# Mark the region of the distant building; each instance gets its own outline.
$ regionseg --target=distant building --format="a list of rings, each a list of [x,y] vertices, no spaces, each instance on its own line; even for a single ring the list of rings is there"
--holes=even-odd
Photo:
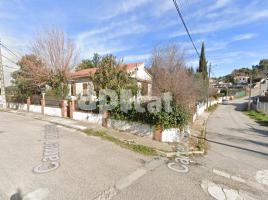
[[[237,75],[235,76],[234,77],[234,82],[238,84],[244,84],[248,83],[249,79],[249,76],[245,75]]]

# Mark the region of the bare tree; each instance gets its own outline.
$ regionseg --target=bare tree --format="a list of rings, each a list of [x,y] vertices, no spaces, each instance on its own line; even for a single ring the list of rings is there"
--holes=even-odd
[[[75,67],[76,56],[74,43],[69,39],[66,36],[63,31],[56,29],[51,29],[38,34],[35,40],[32,44],[31,47],[33,54],[37,56],[41,61],[44,65],[46,69],[50,74],[50,78],[51,86],[56,86],[61,83],[66,85],[67,81],[68,75],[71,69]]]
[[[194,108],[194,106],[198,98],[198,87],[195,80],[194,75],[188,71],[185,62],[183,54],[176,45],[167,45],[169,46],[159,47],[154,49],[152,53],[152,66],[151,71],[153,78],[153,95],[159,95],[164,92],[171,92],[172,95],[176,103],[190,108]]]

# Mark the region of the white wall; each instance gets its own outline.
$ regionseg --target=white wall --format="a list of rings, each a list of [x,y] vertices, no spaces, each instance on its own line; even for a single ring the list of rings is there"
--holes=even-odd
[[[108,127],[114,128],[114,129],[122,131],[126,131],[133,134],[143,136],[147,136],[152,137],[153,135],[154,130],[153,127],[147,124],[138,123],[138,122],[123,121],[111,119],[109,119],[108,122]]]
[[[139,66],[138,65],[138,70],[133,74],[135,74],[135,78],[139,80],[151,81],[152,79],[152,78],[145,69],[144,64],[143,64]]]
[[[30,112],[41,113],[41,106],[37,105],[30,105],[30,109],[29,110]]]
[[[27,104],[14,103],[8,102],[7,104],[7,108],[13,109],[24,110],[26,111],[27,109]]]
[[[76,96],[80,95],[81,94],[82,96],[83,92],[83,83],[78,83],[74,84],[76,85]]]
[[[162,133],[162,142],[179,142],[180,140],[180,133],[179,129],[175,128],[171,128],[169,129],[165,129]]]
[[[44,109],[44,113],[47,115],[61,117],[61,108],[49,107],[45,107]],[[27,104],[11,103],[9,103],[8,102],[7,107],[11,109],[16,109],[20,110],[27,111]],[[30,105],[29,111],[31,112],[40,113],[41,113],[41,106],[37,105]]]
[[[61,117],[62,113],[61,112],[61,108],[47,107],[45,107],[44,110],[44,114],[48,115],[53,116]]]
[[[204,101],[204,103],[199,103],[197,106],[197,110],[195,114],[193,116],[193,122],[195,121],[198,116],[202,115],[202,113],[204,113],[207,107],[207,105]],[[214,105],[217,104],[222,103],[222,99],[224,98],[219,98],[216,100],[210,100],[208,104],[209,107]]]
[[[100,114],[87,113],[83,112],[73,112],[73,118],[74,120],[85,121],[92,123],[98,124],[101,125],[102,123],[102,115]]]

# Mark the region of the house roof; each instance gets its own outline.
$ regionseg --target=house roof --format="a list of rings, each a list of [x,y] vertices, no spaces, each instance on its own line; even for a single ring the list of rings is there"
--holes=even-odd
[[[123,64],[119,65],[119,68],[124,69],[126,69],[127,72],[134,70],[136,68],[141,65],[144,65],[144,62],[135,62],[137,63],[133,63]]]
[[[69,76],[71,79],[75,79],[80,78],[87,77],[95,74],[98,69],[99,68],[90,68],[86,69],[73,72],[70,73]],[[127,70],[125,71],[129,72],[133,70],[139,66],[145,64],[142,62],[139,62],[135,63],[129,63],[125,65],[123,64],[119,65],[119,68],[123,70]]]
[[[79,78],[90,76],[96,73],[96,72],[98,68],[89,68],[87,69],[81,70],[73,72],[70,73],[69,77],[74,79]]]

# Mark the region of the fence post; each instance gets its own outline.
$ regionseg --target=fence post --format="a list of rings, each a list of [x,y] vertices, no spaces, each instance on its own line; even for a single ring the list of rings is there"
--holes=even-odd
[[[41,113],[44,114],[45,103],[45,99],[43,97],[41,100]]]
[[[68,105],[69,103],[69,107],[70,111],[69,109],[70,113],[70,118],[73,119],[74,103],[73,99],[72,101],[69,101]]]
[[[30,103],[31,105],[30,97],[28,97],[27,100],[27,112],[31,111],[30,110]]]
[[[107,128],[108,124],[108,118],[109,116],[108,111],[104,111],[102,114],[102,126]]]
[[[67,117],[67,111],[66,104],[67,104],[66,100],[62,100],[61,105],[61,111],[62,117]]]

